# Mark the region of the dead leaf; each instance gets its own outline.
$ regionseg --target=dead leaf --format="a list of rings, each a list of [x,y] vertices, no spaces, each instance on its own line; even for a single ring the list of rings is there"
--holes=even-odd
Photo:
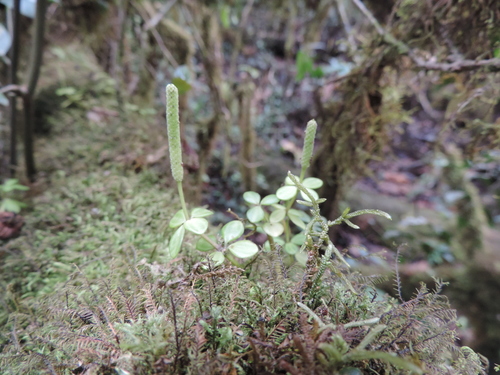
[[[283,151],[287,151],[293,155],[296,162],[299,162],[301,158],[302,154],[302,149],[297,146],[292,142],[286,139],[284,139],[280,141],[280,145]]]
[[[403,274],[407,276],[411,276],[421,274],[429,271],[430,267],[428,262],[424,260],[419,261],[408,264],[400,265],[400,269]]]
[[[378,183],[378,187],[381,192],[392,195],[406,195],[410,192],[411,188],[411,186],[410,185],[394,183],[395,182],[384,181],[382,181]]]
[[[147,155],[146,158],[146,163],[149,165],[155,164],[159,162],[159,161],[167,156],[168,152],[168,145],[164,145],[152,153]]]
[[[108,109],[103,107],[94,107],[86,113],[86,116],[89,121],[99,124],[102,124],[109,120],[110,117],[118,117],[118,112],[113,110]]]
[[[0,212],[0,239],[5,240],[18,236],[24,223],[24,220],[22,216],[15,213],[9,212]]]
[[[399,184],[408,184],[411,182],[409,177],[404,173],[397,172],[391,171],[385,171],[383,175],[384,180]]]

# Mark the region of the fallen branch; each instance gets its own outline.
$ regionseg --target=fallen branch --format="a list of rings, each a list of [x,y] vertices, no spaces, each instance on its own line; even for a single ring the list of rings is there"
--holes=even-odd
[[[445,63],[425,61],[417,57],[412,53],[410,53],[409,56],[416,65],[420,68],[427,70],[434,70],[448,72],[456,72],[469,71],[481,68],[487,68],[491,72],[500,72],[500,58],[487,59],[483,60],[461,60],[450,63]]]

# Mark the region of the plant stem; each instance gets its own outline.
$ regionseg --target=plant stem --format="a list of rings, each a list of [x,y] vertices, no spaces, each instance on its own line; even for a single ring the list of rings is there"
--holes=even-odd
[[[208,242],[216,249],[220,246],[205,234],[201,234],[200,237],[201,237]]]
[[[180,199],[183,212],[184,212],[185,218],[187,220],[188,220],[190,216],[188,211],[187,208],[184,196],[183,190],[182,181],[177,181],[177,186]]]

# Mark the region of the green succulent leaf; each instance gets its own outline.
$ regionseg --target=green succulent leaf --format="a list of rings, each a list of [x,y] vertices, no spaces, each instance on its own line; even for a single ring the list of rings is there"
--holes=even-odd
[[[341,375],[362,375],[362,373],[360,369],[359,368],[349,367],[345,367],[338,373]]]
[[[307,189],[307,190],[314,199],[317,200],[319,199],[319,196],[317,192],[311,189]],[[300,194],[303,199],[307,201],[310,201],[310,198],[305,194],[301,191]]]
[[[300,247],[295,244],[290,242],[288,243],[286,243],[284,247],[285,252],[291,255],[295,255],[299,251]]]
[[[298,189],[294,186],[290,186],[286,185],[284,186],[279,188],[276,192],[276,196],[281,200],[286,201],[291,199],[295,197]]]
[[[384,217],[392,221],[392,217],[387,213],[383,211],[376,209],[363,209],[365,210],[361,210],[355,211],[350,213],[345,216],[347,219],[364,214],[372,214]]]
[[[224,262],[224,254],[221,252],[214,252],[209,255],[211,259],[214,263],[215,268],[216,267],[220,265]]]
[[[214,249],[214,246],[204,238],[202,237],[197,241],[196,245],[196,249],[203,252],[206,252]]]
[[[184,213],[183,210],[179,210],[172,218],[170,221],[169,226],[171,228],[176,228],[186,222],[186,218]]]
[[[236,220],[229,222],[223,226],[221,230],[221,234],[225,243],[227,244],[241,237],[244,232],[244,226],[242,222],[237,220]]]
[[[263,198],[261,202],[259,203],[262,205],[271,205],[279,202],[279,199],[274,193]]]
[[[304,244],[306,240],[306,236],[302,233],[298,233],[292,237],[291,242],[299,246],[303,246],[301,245]]]
[[[247,203],[257,205],[260,203],[261,198],[260,194],[257,193],[252,191],[248,191],[243,194],[243,198]]]
[[[212,215],[213,215],[214,212],[210,210],[201,207],[197,207],[192,210],[191,215],[192,218],[199,218],[206,217]]]
[[[282,224],[278,223],[266,223],[263,227],[265,233],[272,237],[278,237],[282,235],[284,231],[284,228]]]
[[[311,202],[302,200],[297,200],[296,202],[299,204],[304,205],[310,207],[314,206],[313,205]]]
[[[261,206],[256,206],[249,209],[246,214],[249,221],[253,223],[257,223],[263,220],[265,216],[265,213]]]
[[[360,227],[354,224],[350,221],[348,219],[344,219],[344,222],[349,226],[354,229],[360,229]]]
[[[283,206],[283,208],[277,209],[271,213],[271,214],[269,217],[269,222],[272,223],[278,223],[280,222],[285,218],[286,214],[286,210]]]
[[[317,189],[323,186],[323,182],[321,179],[312,177],[308,177],[302,181],[303,186],[309,189]]]
[[[185,229],[184,226],[180,226],[174,233],[171,238],[169,244],[168,248],[169,256],[172,259],[176,257],[179,253],[184,237],[185,233]]]
[[[188,220],[184,223],[184,225],[185,229],[193,233],[198,234],[203,234],[208,228],[208,222],[206,219],[202,218],[193,218]]]
[[[303,229],[307,228],[306,227],[306,225],[304,221],[303,220],[303,212],[295,209],[290,209],[288,213],[288,216],[291,221],[300,228]]]
[[[258,250],[258,246],[254,243],[252,241],[246,240],[242,240],[234,243],[229,246],[228,249],[231,253],[240,258],[247,258],[257,254]]]

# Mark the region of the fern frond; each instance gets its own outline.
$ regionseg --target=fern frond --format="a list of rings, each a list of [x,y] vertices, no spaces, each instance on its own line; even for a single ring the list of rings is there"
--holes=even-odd
[[[402,296],[402,291],[401,293],[402,288],[400,275],[399,270],[400,254],[402,246],[403,245],[399,245],[396,252],[395,267],[395,290],[398,296],[399,300],[403,303],[405,302]]]
[[[156,314],[158,313],[158,309],[157,304],[153,296],[152,287],[151,285],[147,285],[146,287],[141,290],[144,292],[145,301],[144,302],[144,307],[147,314]]]
[[[127,318],[126,320],[134,321],[137,320],[137,303],[134,296],[127,297],[122,288],[118,288],[126,313]]]

